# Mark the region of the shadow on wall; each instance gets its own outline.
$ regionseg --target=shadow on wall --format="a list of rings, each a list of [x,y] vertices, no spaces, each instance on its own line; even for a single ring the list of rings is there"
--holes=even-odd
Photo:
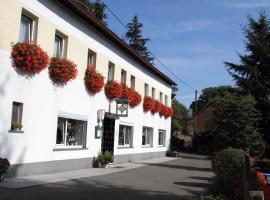
[[[70,199],[84,199],[99,200],[103,199],[118,200],[124,200],[128,199],[131,200],[135,199],[146,200],[182,200],[189,199],[193,196],[197,195],[197,192],[190,191],[190,195],[179,195],[160,191],[156,191],[138,190],[128,186],[121,186],[117,185],[107,184],[103,182],[92,180],[90,177],[85,179],[67,181],[55,184],[50,184],[41,186],[22,189],[18,190],[14,190],[2,189],[0,187],[1,197],[4,199],[14,200],[20,198],[20,200],[24,200],[35,199],[44,200],[51,199],[49,200]]]

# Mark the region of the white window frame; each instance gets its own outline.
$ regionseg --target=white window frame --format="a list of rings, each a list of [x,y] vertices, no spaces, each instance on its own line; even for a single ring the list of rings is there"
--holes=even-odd
[[[160,129],[158,131],[158,146],[161,147],[165,147],[166,145],[166,130]],[[160,133],[164,134],[163,135],[163,140],[162,138],[163,144],[161,144],[159,143],[160,139]]]
[[[107,80],[110,81],[114,80],[115,66],[115,64],[111,62],[109,62],[108,67],[108,73]]]
[[[93,50],[88,49],[87,61],[87,65],[91,65],[95,67],[96,67],[96,52],[92,51]]]
[[[118,147],[121,148],[132,148],[133,142],[133,133],[134,127],[129,125],[124,124],[120,124],[119,126],[118,141]],[[120,128],[121,126],[128,127],[131,129],[129,139],[129,144],[126,144],[126,140],[125,135],[126,137],[125,133],[123,133],[124,137],[124,145],[120,145],[119,142],[120,132]]]
[[[36,40],[37,21],[37,17],[36,17],[29,12],[23,9],[21,15],[20,27],[19,32],[19,36],[18,41],[20,42],[24,42],[28,41],[35,42]],[[24,18],[30,21],[30,23],[28,25],[28,39],[23,41],[20,40],[21,28],[21,22],[23,18]]]
[[[144,96],[148,97],[149,95],[149,85],[146,83],[145,82],[144,89]]]
[[[164,93],[160,92],[160,102],[163,103],[163,94]]]
[[[169,96],[165,95],[165,105],[168,106],[168,97]]]
[[[121,82],[122,84],[126,84],[127,80],[127,72],[125,70],[121,69]]]
[[[12,123],[16,123],[22,125],[23,109],[23,103],[19,102],[15,102],[15,100],[12,104],[12,111],[11,115],[12,113],[11,120],[11,126],[10,130],[13,131],[15,131],[12,128]],[[17,107],[16,114],[16,116],[13,115],[13,110],[15,109],[15,105]],[[12,119],[15,118],[15,121]],[[20,130],[21,132],[21,127]]]
[[[142,133],[142,147],[153,147],[154,129],[153,127],[149,127],[143,126]],[[145,133],[145,135],[146,140],[145,138],[146,143],[144,145],[143,143],[143,137]],[[147,141],[147,137],[148,139],[150,141]]]
[[[131,75],[130,80],[130,87],[135,90],[136,84],[136,80],[135,76]]]
[[[154,87],[152,87],[152,98],[155,99],[155,94],[156,92]]]
[[[71,148],[69,149],[80,148],[87,148],[84,145],[85,141],[86,143],[87,133],[87,125],[88,122],[86,120],[82,119],[72,118],[74,117],[70,118],[69,116],[66,116],[58,115],[57,120],[57,125],[58,127],[58,122],[59,118],[61,118],[65,120],[65,124],[64,137],[64,144],[57,144],[57,130],[56,133],[56,138],[55,145],[56,149],[67,149]],[[81,145],[67,145],[67,126],[68,120],[74,120],[81,121],[85,123],[86,123],[85,128],[84,132],[83,132],[81,137],[82,143]]]

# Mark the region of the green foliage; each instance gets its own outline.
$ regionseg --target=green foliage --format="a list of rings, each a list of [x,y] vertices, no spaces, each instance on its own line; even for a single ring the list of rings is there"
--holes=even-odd
[[[172,107],[174,111],[172,118],[171,128],[173,133],[178,132],[182,132],[180,133],[186,134],[190,133],[192,130],[190,123],[189,124],[188,112],[187,108],[182,104],[175,99],[173,99],[172,102]]]
[[[257,109],[261,112],[260,131],[264,136],[269,145],[270,143],[270,100],[270,44],[270,21],[268,17],[265,12],[261,12],[257,20],[249,16],[248,19],[248,23],[243,29],[244,34],[245,38],[245,54],[238,54],[240,60],[240,64],[236,64],[228,62],[224,62],[228,71],[235,81],[237,86],[246,94],[252,95],[255,99],[257,103],[256,104]]]
[[[261,155],[264,151],[264,145],[260,134],[257,129],[257,124],[259,117],[259,113],[255,107],[256,102],[254,100],[251,96],[239,96],[228,94],[223,97],[224,98],[219,98],[214,105],[215,110],[211,119],[207,125],[208,126],[209,134],[213,139],[211,147],[216,151],[224,149],[230,147],[243,149],[244,151],[249,152],[251,156],[255,155],[257,156]]]
[[[219,152],[213,157],[212,162],[212,166],[213,170],[216,175],[216,187],[219,191],[218,192],[223,194],[227,197],[234,199],[244,199],[244,194],[243,183],[245,171],[244,169],[246,156],[247,156],[246,152],[240,149],[236,149],[231,148],[227,149],[226,149]]]
[[[128,29],[125,35],[127,40],[128,40],[129,45],[145,60],[150,63],[154,62],[153,61],[153,58],[150,53],[146,45],[147,41],[148,43],[150,39],[148,38],[143,38],[142,35],[142,29],[143,25],[140,21],[139,23],[138,17],[136,14],[131,21],[127,25],[127,29]]]
[[[108,164],[112,162],[113,162],[113,154],[111,152],[107,151],[106,150],[103,154],[101,151],[98,155],[97,160],[98,164],[99,162],[101,166],[104,167]]]

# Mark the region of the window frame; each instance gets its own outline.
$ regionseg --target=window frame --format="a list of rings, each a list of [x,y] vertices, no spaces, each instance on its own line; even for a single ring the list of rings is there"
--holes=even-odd
[[[165,95],[165,105],[168,106],[168,95]]]
[[[130,80],[130,87],[134,90],[135,90],[136,84],[136,80],[135,76],[131,75]]]
[[[149,85],[146,83],[145,82],[144,89],[144,96],[148,97],[149,95]]]
[[[163,94],[164,93],[160,92],[160,96],[159,99],[162,104],[163,102]]]
[[[88,49],[87,60],[87,65],[92,65],[95,69],[96,67],[96,58],[97,56],[96,52],[95,52],[90,49]]]
[[[67,44],[68,40],[67,36],[60,32],[60,31],[57,30],[55,31],[54,44],[53,57],[64,58],[66,58],[67,50]],[[55,46],[56,42],[56,38],[60,39],[61,43],[60,46],[61,44],[61,52],[59,55],[58,52],[56,52],[55,48],[56,44]]]
[[[118,148],[132,148],[133,146],[133,135],[134,127],[130,125],[123,124],[119,124],[118,140],[118,144]],[[130,132],[128,133],[130,133],[129,138],[129,144],[126,144],[126,134],[124,132],[123,130],[124,143],[122,146],[119,142],[120,142],[120,132],[121,128],[120,128],[121,126],[130,128]]]
[[[142,129],[142,144],[141,142],[142,147],[153,147],[154,130],[154,129],[155,128],[151,127],[143,126]],[[145,143],[144,145],[143,143],[143,139],[145,133]],[[148,140],[149,143],[147,143],[147,139],[146,138],[149,138],[149,142]],[[146,130],[146,132],[143,131]]]
[[[158,132],[158,146],[161,147],[165,147],[166,145],[166,130],[162,129],[159,129]],[[162,139],[163,143],[164,144],[160,144],[160,133],[164,134],[163,135]]]
[[[127,79],[127,71],[126,71],[123,69],[121,69],[121,83],[126,85]]]
[[[37,17],[28,11],[23,8],[21,14],[20,25],[19,30],[19,34],[18,41],[21,42],[28,42],[26,41],[36,42],[37,37],[37,33],[38,19]],[[28,26],[28,40],[23,40],[25,41],[20,40],[21,28],[21,26],[22,20],[24,18],[30,21],[29,25]]]
[[[77,148],[81,149],[85,149],[86,147],[87,133],[87,129],[88,121],[84,119],[75,118],[67,116],[58,115],[57,120],[57,125],[55,145],[55,149],[77,149]],[[68,120],[73,120],[78,121],[83,123],[82,125],[83,131],[81,137],[81,145],[67,145],[67,131],[68,127],[67,126]],[[58,144],[57,141],[57,135],[59,119],[61,118],[61,120],[65,121],[64,132],[63,138],[64,143],[62,144]]]
[[[115,72],[115,64],[109,61],[108,66],[108,67],[107,81],[113,81],[114,80]]]
[[[153,99],[155,99],[156,94],[155,96],[155,94],[156,92],[154,87],[152,87],[152,94],[151,94]]]
[[[15,123],[22,125],[23,109],[23,103],[15,101],[13,101],[12,104],[11,122],[11,124],[10,131],[13,132],[17,132],[19,131],[16,131],[16,130],[12,128],[12,124]],[[22,127],[17,129],[19,130],[20,133],[22,131]],[[16,105],[17,109],[16,111],[14,110]],[[14,115],[15,111],[17,116],[14,116]],[[14,118],[16,118],[15,122],[14,119]]]

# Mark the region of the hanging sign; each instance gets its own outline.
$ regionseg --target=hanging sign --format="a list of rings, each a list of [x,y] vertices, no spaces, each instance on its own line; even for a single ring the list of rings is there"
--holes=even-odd
[[[121,117],[127,117],[128,115],[128,106],[129,102],[128,99],[117,99],[116,102],[116,114]]]

